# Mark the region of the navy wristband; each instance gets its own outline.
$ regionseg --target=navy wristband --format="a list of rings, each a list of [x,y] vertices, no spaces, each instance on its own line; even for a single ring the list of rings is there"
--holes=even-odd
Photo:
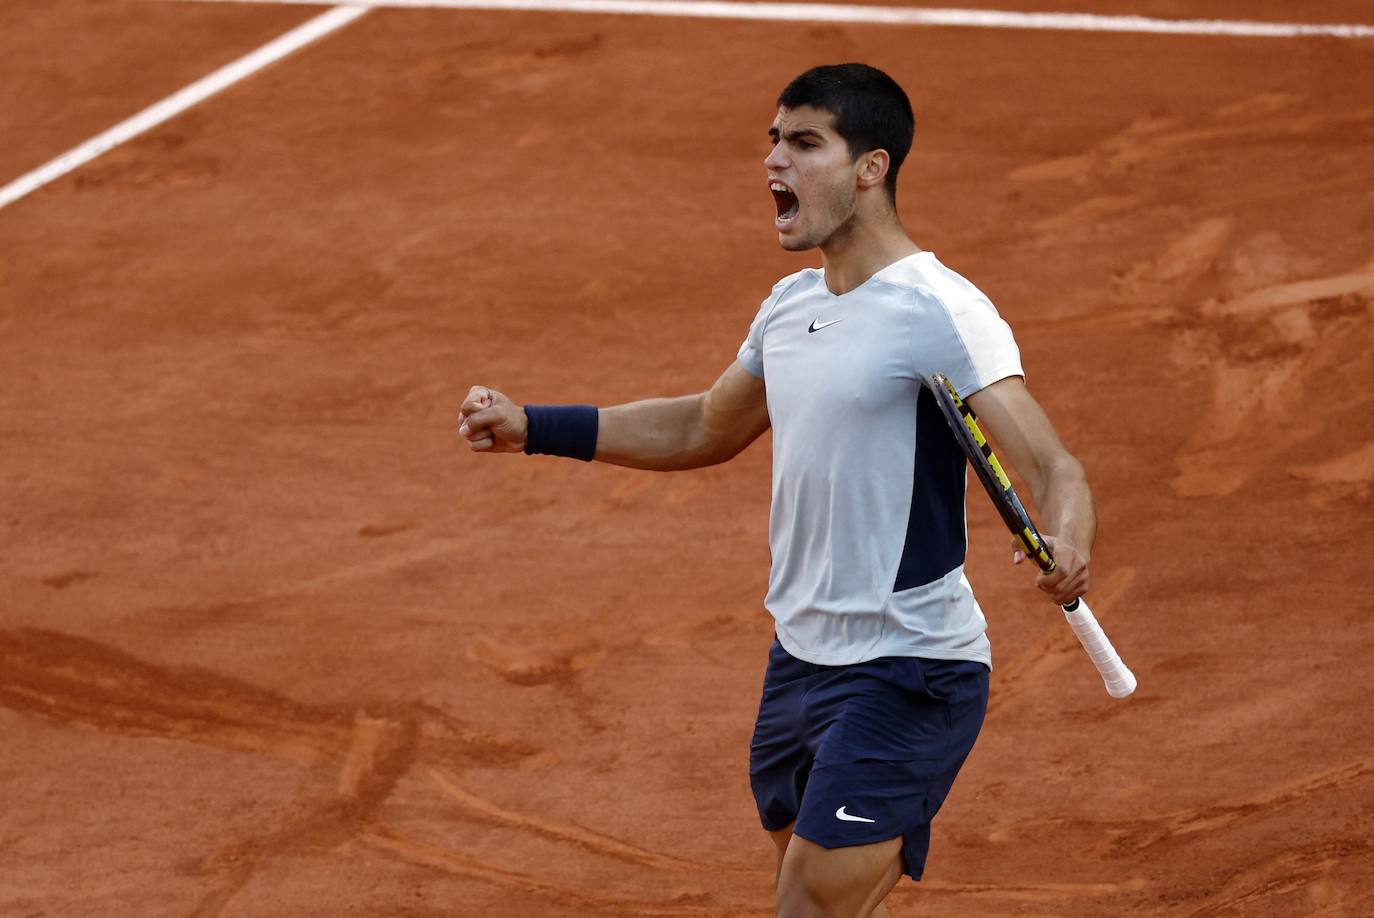
[[[599,416],[597,407],[586,405],[526,405],[524,409],[527,417],[527,441],[524,450],[526,454],[549,454],[591,461],[595,455],[599,426]]]

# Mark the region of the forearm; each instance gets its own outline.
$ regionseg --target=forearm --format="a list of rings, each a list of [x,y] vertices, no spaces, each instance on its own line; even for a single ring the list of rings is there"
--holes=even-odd
[[[674,398],[656,398],[600,409],[585,405],[565,406],[514,405],[506,396],[476,386],[464,405],[462,433],[476,449],[491,449],[499,442],[502,452],[522,448],[525,452],[573,457],[634,468],[663,471],[696,468],[723,462],[740,452],[767,429],[770,422],[764,383],[736,361],[704,393]],[[500,431],[488,433],[499,417]],[[500,402],[487,409],[488,397]]]
[[[723,460],[711,454],[702,435],[702,394],[672,398],[657,398],[599,409],[596,460],[625,467],[661,471],[680,470],[713,464]]]
[[[1039,511],[1044,532],[1070,543],[1087,555],[1091,552],[1096,532],[1096,516],[1093,500],[1082,465],[1070,455],[1064,453],[1042,472],[1039,482],[1032,482],[1032,493]]]

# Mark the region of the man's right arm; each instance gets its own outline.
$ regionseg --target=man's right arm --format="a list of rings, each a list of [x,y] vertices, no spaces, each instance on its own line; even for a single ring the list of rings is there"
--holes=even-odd
[[[661,471],[698,468],[723,462],[738,454],[769,427],[765,383],[734,362],[709,390],[695,395],[639,401],[598,410],[595,459],[615,465]],[[475,385],[460,409],[460,433],[474,451],[512,452],[524,450],[528,425],[524,408],[497,391]]]

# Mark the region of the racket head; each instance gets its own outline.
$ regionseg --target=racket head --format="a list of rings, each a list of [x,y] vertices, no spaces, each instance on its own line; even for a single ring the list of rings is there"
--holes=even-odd
[[[936,373],[930,377],[930,389],[956,440],[1003,520],[1028,556],[1046,573],[1055,570],[1055,562],[1046,543],[1037,530],[1016,493],[1011,482],[978,423],[975,413],[963,400],[944,374]]]

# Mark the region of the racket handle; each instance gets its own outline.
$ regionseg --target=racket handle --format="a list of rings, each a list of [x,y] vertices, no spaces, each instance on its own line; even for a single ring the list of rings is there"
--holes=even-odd
[[[1080,598],[1062,607],[1065,616],[1077,637],[1096,667],[1104,682],[1108,694],[1115,698],[1125,698],[1133,692],[1137,685],[1136,677],[1124,664],[1085,602]]]

